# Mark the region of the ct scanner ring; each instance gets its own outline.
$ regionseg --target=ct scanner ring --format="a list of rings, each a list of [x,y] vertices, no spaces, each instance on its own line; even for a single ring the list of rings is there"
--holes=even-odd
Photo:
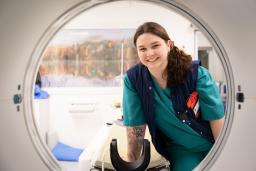
[[[44,144],[39,135],[39,133],[35,123],[32,106],[33,88],[34,82],[39,65],[41,57],[45,49],[50,41],[54,36],[64,25],[77,16],[83,12],[87,10],[96,6],[110,2],[114,2],[118,0],[92,0],[90,1],[84,1],[75,5],[68,10],[56,19],[45,31],[35,46],[26,69],[26,72],[24,80],[23,95],[24,115],[26,126],[30,136],[32,142],[43,162],[48,166],[49,170],[62,170],[61,166],[58,163],[53,157],[47,146]],[[207,25],[205,21],[198,16],[190,9],[177,2],[170,0],[152,0],[148,1],[144,0],[137,0],[140,1],[147,2],[162,6],[169,9],[174,11],[183,16],[197,26],[200,30],[207,38],[212,45],[216,52],[219,57],[224,69],[228,89],[227,94],[227,102],[225,117],[225,122],[221,133],[219,137],[214,146],[205,158],[196,169],[201,170],[208,170],[213,164],[218,157],[220,153],[224,147],[229,136],[233,121],[234,116],[235,100],[235,91],[233,74],[231,65],[227,54],[220,40],[211,28]]]

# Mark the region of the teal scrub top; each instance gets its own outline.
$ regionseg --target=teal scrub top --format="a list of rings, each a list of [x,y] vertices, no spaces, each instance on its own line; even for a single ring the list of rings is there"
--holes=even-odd
[[[172,170],[191,170],[201,162],[205,156],[212,146],[209,142],[187,125],[181,122],[177,117],[170,99],[170,94],[171,90],[168,86],[164,89],[161,89],[157,82],[153,79],[155,97],[156,105],[155,110],[156,122],[157,126],[171,141],[167,143],[169,147],[166,149],[172,160],[171,162]],[[201,115],[202,119],[211,121],[212,120],[221,119],[224,115],[224,108],[223,103],[216,84],[212,78],[208,70],[201,66],[198,68],[197,89],[199,96],[199,102],[201,111]],[[145,124],[144,113],[142,108],[141,101],[138,95],[134,89],[127,75],[126,74],[124,78],[123,101],[123,109],[124,125],[129,126],[137,126]]]

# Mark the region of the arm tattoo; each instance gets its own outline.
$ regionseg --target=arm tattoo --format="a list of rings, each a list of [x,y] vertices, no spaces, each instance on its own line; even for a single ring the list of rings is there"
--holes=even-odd
[[[136,138],[144,137],[144,132],[146,131],[142,129],[144,128],[138,127],[133,127],[133,131],[132,134],[136,136]]]
[[[146,125],[142,125],[144,126],[127,127],[127,131],[128,147],[127,155],[128,161],[134,161],[138,159],[140,155],[142,147],[143,141],[145,134]]]

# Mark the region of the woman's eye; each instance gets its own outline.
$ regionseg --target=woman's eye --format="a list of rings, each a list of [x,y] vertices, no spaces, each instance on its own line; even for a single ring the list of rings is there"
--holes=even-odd
[[[147,49],[145,48],[140,48],[139,51],[145,51]]]
[[[155,45],[153,45],[152,48],[156,48],[160,45],[157,44]]]

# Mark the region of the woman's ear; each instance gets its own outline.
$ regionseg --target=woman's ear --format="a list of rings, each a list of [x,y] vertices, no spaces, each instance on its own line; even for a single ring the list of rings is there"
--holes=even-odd
[[[172,49],[174,45],[174,41],[170,40],[168,40],[167,44],[170,48],[171,49]]]
[[[169,41],[168,39],[167,44],[170,48],[170,51],[172,49],[174,45],[174,41],[170,40]]]

